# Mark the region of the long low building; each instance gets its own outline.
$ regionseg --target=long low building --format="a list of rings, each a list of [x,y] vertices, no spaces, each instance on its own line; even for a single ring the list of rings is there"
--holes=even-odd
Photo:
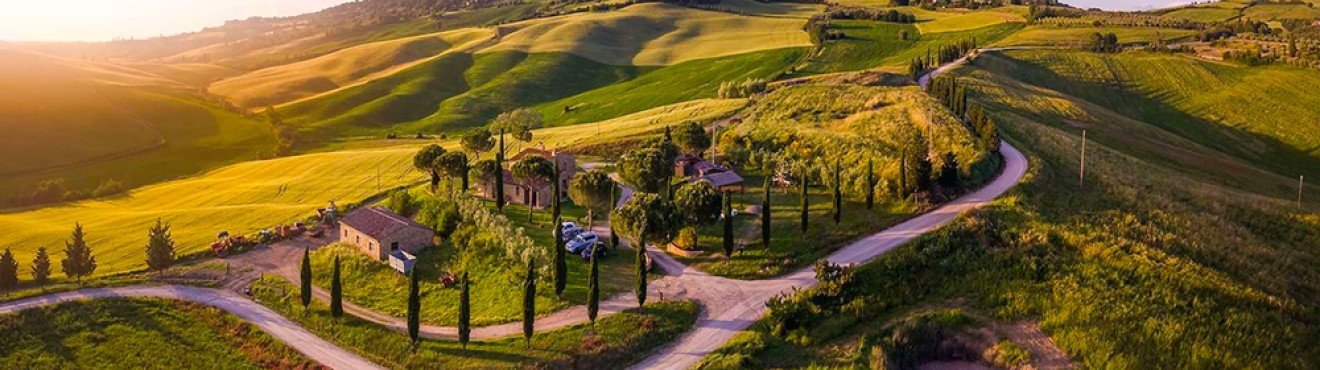
[[[380,261],[386,261],[391,253],[402,251],[414,255],[434,243],[435,231],[406,217],[398,215],[383,207],[376,206],[364,208],[351,212],[340,220],[340,241],[357,246],[362,252]]]

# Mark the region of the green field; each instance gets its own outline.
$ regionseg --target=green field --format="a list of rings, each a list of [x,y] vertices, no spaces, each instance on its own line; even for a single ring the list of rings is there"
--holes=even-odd
[[[154,299],[135,299],[117,298],[66,303],[0,316],[0,366],[11,369],[129,368],[216,368],[239,369],[290,368],[316,365],[300,354],[240,319],[217,309],[193,303]]]
[[[906,72],[906,66],[915,58],[922,57],[943,47],[972,39],[983,45],[1009,37],[1023,27],[1023,23],[1005,23],[970,30],[933,33],[918,33],[914,26],[882,22],[843,20],[832,23],[847,35],[845,39],[826,42],[820,53],[812,56],[796,72],[803,75],[872,69],[881,69],[893,72]],[[908,40],[900,40],[899,30],[908,30]]]
[[[1089,42],[1091,36],[1096,32],[1105,33],[1115,33],[1121,43],[1148,43],[1158,39],[1169,41],[1187,37],[1197,34],[1195,30],[1164,28],[1136,27],[1067,28],[1052,26],[1028,26],[1020,31],[991,45],[991,46],[1079,46]]]
[[[280,279],[268,278],[257,282],[253,289],[255,295],[266,305],[301,324],[310,331],[387,368],[405,369],[573,368],[580,369],[617,368],[640,361],[649,352],[675,339],[690,328],[696,320],[700,308],[690,301],[649,302],[645,309],[632,309],[599,319],[593,328],[586,324],[537,333],[532,340],[532,349],[527,349],[521,336],[487,341],[473,341],[464,351],[456,341],[422,340],[416,354],[410,352],[407,335],[348,315],[336,325],[330,316],[326,305],[319,301],[313,304],[310,314],[305,315],[296,295],[297,288]],[[519,298],[511,298],[505,303],[515,306]]]
[[[1180,19],[1184,19],[1202,22],[1215,22],[1226,21],[1240,15],[1240,11],[1237,9],[1217,7],[1188,7],[1163,14],[1165,16]]]
[[[1243,16],[1252,20],[1265,21],[1270,21],[1290,19],[1311,19],[1320,18],[1320,9],[1316,9],[1312,3],[1311,6],[1300,4],[1255,4],[1243,10]]]

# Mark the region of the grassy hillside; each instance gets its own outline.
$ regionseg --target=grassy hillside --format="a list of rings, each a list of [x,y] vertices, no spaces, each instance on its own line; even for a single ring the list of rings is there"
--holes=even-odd
[[[342,204],[357,202],[378,193],[378,180],[381,190],[412,183],[423,177],[412,168],[411,158],[420,140],[409,146],[332,152],[236,164],[194,177],[141,188],[121,197],[0,214],[0,232],[7,236],[5,247],[12,247],[18,261],[30,261],[38,247],[45,246],[53,251],[61,249],[75,222],[83,223],[99,265],[97,275],[142,268],[144,264],[143,244],[148,226],[158,218],[173,224],[173,233],[180,254],[206,251],[215,234],[222,230],[246,233],[304,219],[332,199]],[[592,143],[590,139],[649,132],[664,125],[723,116],[743,105],[742,100],[705,100],[664,107],[595,125],[584,125],[538,130],[534,136],[551,148]],[[440,143],[456,148],[456,142],[449,140]],[[599,135],[599,130],[607,130],[608,135]]]
[[[1243,10],[1243,16],[1250,19],[1261,21],[1269,21],[1289,19],[1309,19],[1320,18],[1320,10],[1304,4],[1255,4]]]
[[[978,65],[1032,84],[1048,88],[1095,103],[1131,118],[1145,122],[1206,146],[1291,178],[1301,173],[1320,173],[1320,112],[1311,107],[1320,106],[1320,97],[1308,92],[1320,90],[1320,72],[1290,67],[1246,68],[1172,56],[1135,53],[1108,55],[1079,52],[1016,51],[1004,54],[986,56]],[[1080,121],[1099,121],[1077,116]]]
[[[226,69],[197,65],[166,65],[150,63],[121,64],[75,61],[18,52],[0,51],[0,80],[9,88],[0,93],[0,127],[7,133],[0,141],[0,155],[10,159],[0,165],[0,191],[8,196],[25,194],[43,180],[65,179],[73,190],[89,191],[108,179],[114,179],[130,187],[191,174],[220,165],[257,158],[258,153],[271,149],[273,140],[268,125],[219,109],[184,88],[186,82],[178,82],[162,76],[195,82],[227,74]]]
[[[485,51],[519,51],[529,53],[568,52],[584,56],[603,63],[619,65],[666,65],[694,59],[731,55],[763,50],[811,45],[807,35],[802,29],[805,19],[793,17],[744,16],[730,13],[698,10],[673,5],[652,3],[633,5],[618,11],[579,13],[566,16],[532,20],[511,24],[501,28],[505,34],[499,43]]]
[[[467,43],[486,39],[494,35],[494,31],[486,29],[466,29],[460,30],[391,40],[352,47],[309,60],[263,69],[214,83],[210,87],[211,93],[223,96],[241,107],[256,108],[288,102],[383,76]]]
[[[1197,31],[1193,30],[1166,28],[1144,27],[1112,27],[1090,28],[1068,28],[1052,26],[1028,26],[1020,31],[992,45],[997,46],[1078,46],[1087,43],[1094,33],[1115,33],[1121,43],[1148,43],[1158,39],[1167,40],[1174,40],[1195,35]]]
[[[1016,22],[1025,22],[1025,18],[1019,14],[1002,9],[992,9],[983,11],[976,11],[941,17],[926,21],[916,23],[916,27],[923,33],[934,33],[958,31],[965,31],[1003,23]]]
[[[154,299],[103,299],[92,301],[66,303],[0,316],[0,332],[5,334],[0,343],[0,366],[13,369],[122,368],[208,368],[253,369],[311,366],[316,364],[247,323],[220,310],[193,303]]]
[[[915,58],[925,56],[928,51],[937,51],[942,47],[975,38],[982,46],[1008,37],[1022,28],[1022,23],[1001,24],[968,30],[933,33],[918,32],[917,26],[882,22],[850,20],[832,22],[833,27],[844,32],[847,37],[841,40],[827,41],[818,54],[813,55],[797,70],[797,74],[802,75],[849,71],[878,68],[896,72],[906,72],[906,66]],[[909,37],[904,41],[900,36],[900,31],[907,31]]]

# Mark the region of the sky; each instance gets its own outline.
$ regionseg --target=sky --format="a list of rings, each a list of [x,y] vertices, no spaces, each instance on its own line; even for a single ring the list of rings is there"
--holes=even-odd
[[[1099,8],[1107,10],[1146,10],[1166,7],[1173,5],[1180,5],[1192,2],[1188,0],[1064,0],[1061,2],[1080,8]],[[1203,2],[1206,0],[1199,0]]]
[[[0,0],[0,40],[9,41],[106,41],[118,38],[144,38],[195,31],[208,27],[221,25],[227,20],[247,18],[253,16],[287,16],[312,12],[349,1],[345,0]]]

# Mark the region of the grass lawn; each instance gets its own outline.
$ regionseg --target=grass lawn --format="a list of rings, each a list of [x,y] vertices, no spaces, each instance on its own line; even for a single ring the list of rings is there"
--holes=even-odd
[[[387,264],[373,260],[351,245],[336,244],[313,252],[314,280],[317,286],[328,289],[331,284],[333,258],[337,255],[341,256],[344,293],[347,300],[364,307],[398,317],[404,317],[407,311],[408,277],[389,268]],[[520,296],[523,281],[511,278],[490,259],[503,256],[476,256],[467,267],[472,281],[472,324],[479,326],[521,321],[521,305],[509,305],[509,297]],[[422,322],[436,325],[457,325],[458,287],[444,289],[439,280],[442,271],[461,275],[462,268],[454,246],[448,243],[419,253],[417,265],[421,270]],[[567,255],[568,282],[562,299],[554,297],[552,284],[540,289],[537,304],[538,314],[545,315],[573,305],[585,304],[587,299],[589,264],[578,256]],[[623,250],[600,261],[602,300],[631,289],[635,274],[633,252]],[[527,223],[525,206],[507,205],[504,211],[516,227],[521,227],[538,247],[553,248],[548,210],[535,212],[536,225]],[[565,202],[562,216],[567,220],[585,220],[585,210]]]
[[[594,331],[586,324],[535,334],[529,350],[521,337],[472,342],[464,351],[456,341],[423,340],[416,354],[409,353],[409,336],[347,315],[336,327],[328,313],[328,306],[319,301],[313,304],[310,314],[305,315],[297,296],[297,288],[277,278],[268,278],[256,282],[253,291],[262,303],[298,322],[310,331],[385,367],[399,369],[462,369],[523,368],[584,369],[621,368],[641,360],[650,352],[677,338],[695,323],[699,307],[690,301],[674,301],[650,303],[643,309],[635,309],[602,318],[596,323]],[[514,294],[504,301],[506,305],[520,307],[520,299]]]
[[[874,210],[867,210],[861,197],[846,195],[842,222],[836,225],[832,218],[832,188],[816,187],[809,189],[810,214],[808,231],[804,234],[800,228],[800,193],[797,188],[781,189],[772,187],[771,197],[772,211],[772,236],[769,248],[762,246],[760,216],[745,213],[735,218],[734,227],[735,244],[744,244],[747,248],[735,254],[732,260],[725,258],[723,251],[722,226],[719,222],[701,228],[698,249],[705,253],[695,257],[678,257],[684,263],[712,274],[741,279],[759,279],[778,276],[808,265],[845,246],[850,241],[873,232],[882,230],[912,216],[918,209],[908,202],[889,201],[879,194]],[[748,189],[744,192],[733,196],[734,210],[744,210],[750,205],[760,205],[762,201],[762,185],[765,177],[746,176]]]
[[[193,303],[158,299],[134,299],[115,298],[65,303],[0,316],[0,367],[11,369],[60,369],[79,368],[118,369],[163,368],[217,368],[236,369],[297,368],[316,365],[297,352],[238,318],[217,309]]]

